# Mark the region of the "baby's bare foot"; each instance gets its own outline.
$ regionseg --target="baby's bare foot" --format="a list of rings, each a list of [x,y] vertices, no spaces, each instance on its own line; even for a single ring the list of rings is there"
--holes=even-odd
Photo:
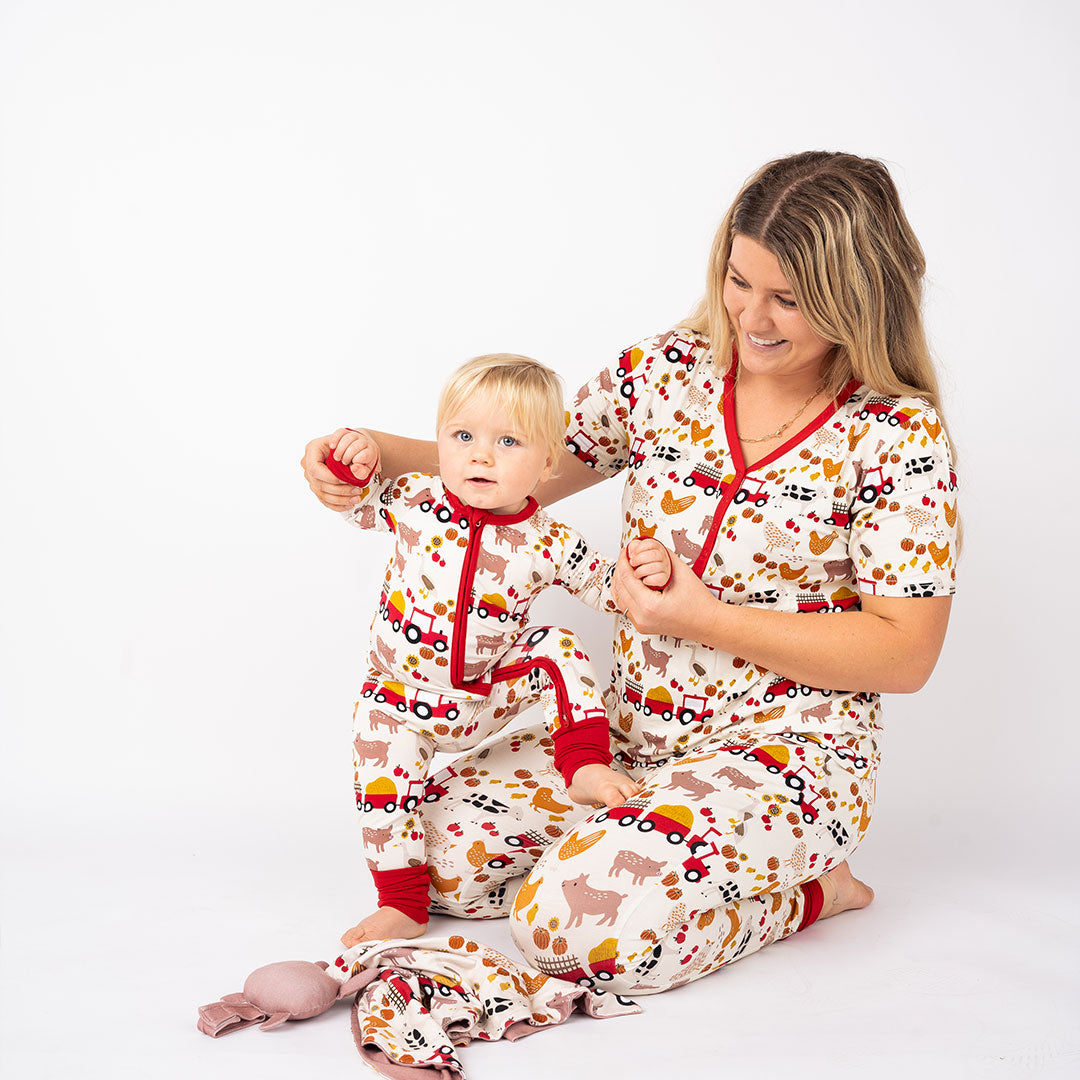
[[[341,942],[348,948],[367,940],[377,940],[419,937],[427,931],[428,924],[417,922],[397,909],[390,906],[381,906],[373,913],[342,935]]]
[[[621,805],[625,800],[639,793],[643,786],[640,782],[634,781],[602,764],[583,765],[574,772],[572,781],[567,790],[572,801],[580,805],[605,805],[612,807]]]
[[[824,895],[823,905],[819,920],[830,917],[846,910],[863,908],[869,905],[874,898],[874,890],[853,876],[845,860],[820,878]]]

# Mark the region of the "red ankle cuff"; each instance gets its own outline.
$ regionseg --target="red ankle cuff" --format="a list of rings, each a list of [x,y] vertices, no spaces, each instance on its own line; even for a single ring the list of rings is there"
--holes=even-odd
[[[823,908],[824,894],[823,889],[819,881],[815,879],[805,883],[800,886],[803,892],[804,908],[802,919],[797,931],[802,931],[814,923],[819,917]]]
[[[392,906],[418,923],[425,923],[429,920],[428,905],[428,893],[430,882],[427,863],[423,865],[382,871],[372,869],[372,875],[379,894],[378,906]]]

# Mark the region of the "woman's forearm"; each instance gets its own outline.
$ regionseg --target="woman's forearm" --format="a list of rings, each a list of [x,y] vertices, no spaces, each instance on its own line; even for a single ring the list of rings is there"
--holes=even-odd
[[[410,438],[363,428],[379,445],[381,458],[380,473],[385,477],[413,472],[438,473],[437,442]],[[556,474],[539,485],[533,494],[542,505],[548,505],[601,481],[606,477],[582,463],[572,454],[568,452],[558,460]]]
[[[370,429],[362,429],[378,442],[380,454],[380,474],[386,478],[414,472],[434,474],[438,472],[437,445],[435,441],[410,438]]]
[[[932,672],[943,641],[950,601],[949,597],[896,600],[897,605],[915,605],[914,613],[901,609],[900,619],[868,611],[837,613],[787,613],[725,603],[711,598],[710,610],[701,612],[701,640],[805,685],[827,689],[903,693],[920,690]]]
[[[639,632],[673,637],[713,646],[799,683],[825,689],[903,693],[917,691],[931,675],[944,640],[951,603],[951,597],[907,598],[863,596],[862,610],[839,613],[778,612],[754,606],[733,604],[717,599],[684,562],[674,559],[672,579],[661,592],[652,591],[635,578],[624,548],[618,560],[615,577],[616,600]]]

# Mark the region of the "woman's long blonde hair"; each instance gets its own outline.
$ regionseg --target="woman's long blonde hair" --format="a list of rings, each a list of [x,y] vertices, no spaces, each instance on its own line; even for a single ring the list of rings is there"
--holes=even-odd
[[[835,344],[825,371],[826,388],[834,397],[852,376],[880,394],[920,396],[940,412],[939,388],[922,321],[921,304],[925,257],[904,213],[893,180],[882,162],[842,153],[809,151],[778,159],[763,166],[742,187],[716,233],[708,266],[706,293],[683,326],[708,336],[714,361],[725,372],[732,362],[734,332],[723,303],[723,287],[734,236],[739,233],[761,244],[776,257],[807,323],[818,335]]]

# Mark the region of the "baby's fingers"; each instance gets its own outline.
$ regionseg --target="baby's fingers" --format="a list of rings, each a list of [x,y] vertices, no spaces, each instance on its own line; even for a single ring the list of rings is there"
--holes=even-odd
[[[360,432],[350,431],[348,444],[343,437],[338,450],[338,457],[348,465],[365,454],[372,454],[377,448],[373,438]]]
[[[640,578],[643,584],[654,589],[662,589],[669,581],[669,573],[666,568],[661,571],[651,572]]]
[[[363,445],[364,437],[355,431],[345,430],[338,439],[333,454],[335,458],[347,464],[351,458]]]

